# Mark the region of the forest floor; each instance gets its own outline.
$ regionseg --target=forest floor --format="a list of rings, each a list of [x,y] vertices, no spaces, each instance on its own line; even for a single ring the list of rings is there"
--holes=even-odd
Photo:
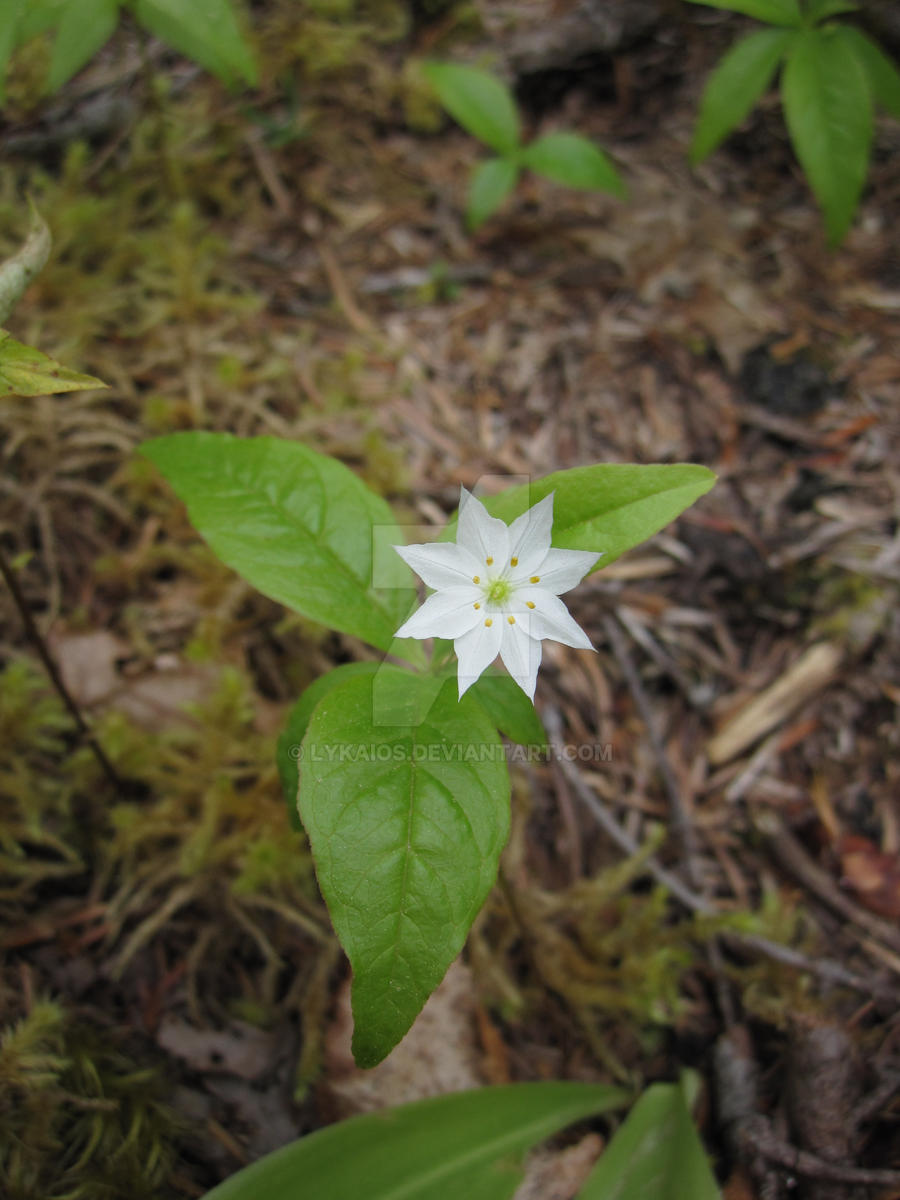
[[[10,251],[25,232],[27,192],[52,227],[54,255],[7,324],[12,335],[106,381],[109,390],[4,402],[0,414],[0,536],[67,682],[126,786],[114,792],[49,687],[6,591],[0,595],[0,946],[0,1020],[8,1035],[0,1061],[2,1131],[21,1139],[19,1196],[192,1197],[277,1145],[345,1114],[457,1087],[531,1079],[597,1079],[635,1086],[697,1067],[709,1087],[702,1132],[731,1200],[786,1187],[792,1172],[760,1134],[847,1166],[889,1168],[900,1162],[894,1083],[900,1082],[900,815],[898,795],[900,410],[900,132],[880,123],[868,188],[846,245],[832,253],[772,100],[697,171],[686,160],[702,82],[741,22],[690,10],[607,63],[522,84],[529,130],[575,129],[603,145],[628,181],[627,202],[526,178],[504,209],[472,237],[462,223],[465,181],[482,150],[436,110],[410,61],[459,54],[478,32],[450,19],[410,27],[396,3],[396,27],[376,42],[363,17],[300,19],[289,0],[272,0],[258,39],[268,85],[237,99],[182,60],[155,58],[167,86],[149,88],[137,51],[124,34],[56,100],[27,107],[40,54],[14,72],[5,127],[0,230]],[[603,747],[591,760],[513,766],[513,831],[495,888],[458,962],[405,1043],[376,1072],[357,1072],[349,1056],[346,966],[327,921],[303,835],[289,831],[273,747],[291,700],[325,668],[372,652],[284,611],[233,576],[198,539],[174,495],[135,450],[145,437],[193,427],[294,438],[343,460],[394,505],[402,523],[441,524],[466,487],[593,462],[698,462],[718,473],[718,486],[674,525],[584,584],[570,606],[598,654],[547,645],[536,707],[565,745]],[[585,1129],[551,1170],[572,1196],[601,1139]],[[746,1106],[727,1133],[720,1103],[723,1069],[745,1081]],[[791,1193],[809,1198],[858,1194],[807,1175]],[[597,800],[621,837],[596,822]]]

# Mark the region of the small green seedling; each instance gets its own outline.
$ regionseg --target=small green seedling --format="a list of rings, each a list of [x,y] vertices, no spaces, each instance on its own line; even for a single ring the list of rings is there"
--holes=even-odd
[[[851,225],[867,175],[876,104],[900,119],[900,71],[870,38],[853,25],[831,21],[834,16],[855,10],[858,6],[845,0],[810,0],[801,7],[800,0],[689,0],[696,3],[738,12],[768,23],[770,27],[750,33],[736,43],[716,67],[705,88],[690,154],[695,165],[708,156],[747,116],[781,67],[780,94],[791,142],[824,215],[828,241],[834,247],[842,241]]]
[[[424,72],[443,106],[463,128],[495,151],[496,155],[475,168],[469,184],[466,214],[469,229],[475,230],[498,209],[515,187],[522,169],[530,169],[564,186],[608,191],[622,197],[626,190],[620,175],[604,153],[588,139],[570,132],[548,133],[523,146],[518,110],[510,90],[494,76],[472,67],[432,62],[424,65]]]

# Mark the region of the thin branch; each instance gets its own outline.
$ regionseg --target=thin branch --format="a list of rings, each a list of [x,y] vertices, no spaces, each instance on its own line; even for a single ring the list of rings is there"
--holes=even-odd
[[[896,998],[896,991],[877,981],[863,977],[828,959],[813,959],[799,951],[757,935],[724,930],[719,936],[728,943],[753,950],[785,965],[808,972],[830,983],[849,987],[866,994]],[[575,792],[607,835],[626,855],[633,856],[640,851],[639,844],[606,809],[584,781],[576,765],[568,761],[564,755],[557,755],[559,766]],[[644,869],[688,910],[710,916],[719,912],[715,905],[694,891],[652,856],[644,860]],[[562,742],[562,720],[557,710],[549,706],[542,714],[552,746],[560,746]]]
[[[757,813],[754,822],[757,830],[765,836],[770,851],[782,867],[828,907],[896,952],[900,952],[900,932],[889,922],[854,902],[837,888],[834,879],[814,862],[780,817],[771,811]]]
[[[696,884],[696,870],[697,844],[695,832],[685,805],[679,784],[662,741],[657,731],[654,713],[639,676],[631,661],[625,641],[616,622],[607,615],[603,621],[605,631],[621,670],[638,708],[668,796],[675,829],[684,851],[686,873],[690,882]]]
[[[900,1184],[900,1170],[854,1167],[826,1161],[814,1154],[797,1148],[777,1137],[765,1117],[757,1116],[746,1124],[741,1136],[744,1143],[766,1159],[794,1173],[810,1178],[857,1186],[895,1188]]]
[[[11,593],[15,605],[21,617],[26,635],[32,642],[54,687],[84,740],[90,748],[104,774],[117,791],[123,791],[123,785],[116,771],[84,719],[78,706],[65,684],[44,638],[35,622],[11,565],[0,546],[0,572]]]

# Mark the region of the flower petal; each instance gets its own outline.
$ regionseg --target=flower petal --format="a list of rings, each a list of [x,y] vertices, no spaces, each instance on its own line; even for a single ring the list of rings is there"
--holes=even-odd
[[[542,656],[542,643],[529,635],[518,621],[512,625],[506,624],[503,634],[500,650],[501,658],[510,675],[530,699],[534,698],[536,679]]]
[[[594,552],[551,548],[543,561],[535,570],[534,574],[539,576],[541,589],[559,595],[575,587],[593,567],[601,555]]]
[[[592,643],[581,628],[570,615],[564,603],[556,596],[540,587],[518,589],[513,602],[517,611],[517,620],[532,638],[548,638],[576,648],[593,649]],[[528,603],[534,604],[534,609],[527,609]],[[524,607],[526,611],[520,614],[519,609]]]
[[[461,493],[457,534],[457,544],[476,559],[481,570],[491,564],[498,573],[505,568],[509,557],[509,527],[500,519],[491,517],[481,502],[463,487]]]
[[[446,588],[428,597],[419,609],[397,630],[395,637],[424,638],[432,637],[455,638],[467,632],[484,619],[484,613],[475,609],[474,603],[481,601],[481,590],[470,585],[466,587]]]
[[[471,585],[480,568],[480,564],[464,549],[450,542],[393,547],[403,560],[422,578],[426,585],[436,590]]]
[[[505,624],[499,612],[488,627],[483,620],[473,629],[455,639],[454,646],[458,660],[458,685],[460,698],[494,660],[499,652]]]
[[[509,528],[510,556],[518,560],[509,577],[514,581],[525,580],[542,564],[550,547],[553,518],[553,506],[554,492],[550,494],[513,521]]]

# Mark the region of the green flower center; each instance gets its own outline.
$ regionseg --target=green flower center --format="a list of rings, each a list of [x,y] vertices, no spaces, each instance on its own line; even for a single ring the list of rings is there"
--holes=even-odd
[[[503,604],[512,592],[511,584],[506,580],[502,578],[498,578],[491,581],[488,585],[486,591],[486,599],[489,604],[498,606]]]

